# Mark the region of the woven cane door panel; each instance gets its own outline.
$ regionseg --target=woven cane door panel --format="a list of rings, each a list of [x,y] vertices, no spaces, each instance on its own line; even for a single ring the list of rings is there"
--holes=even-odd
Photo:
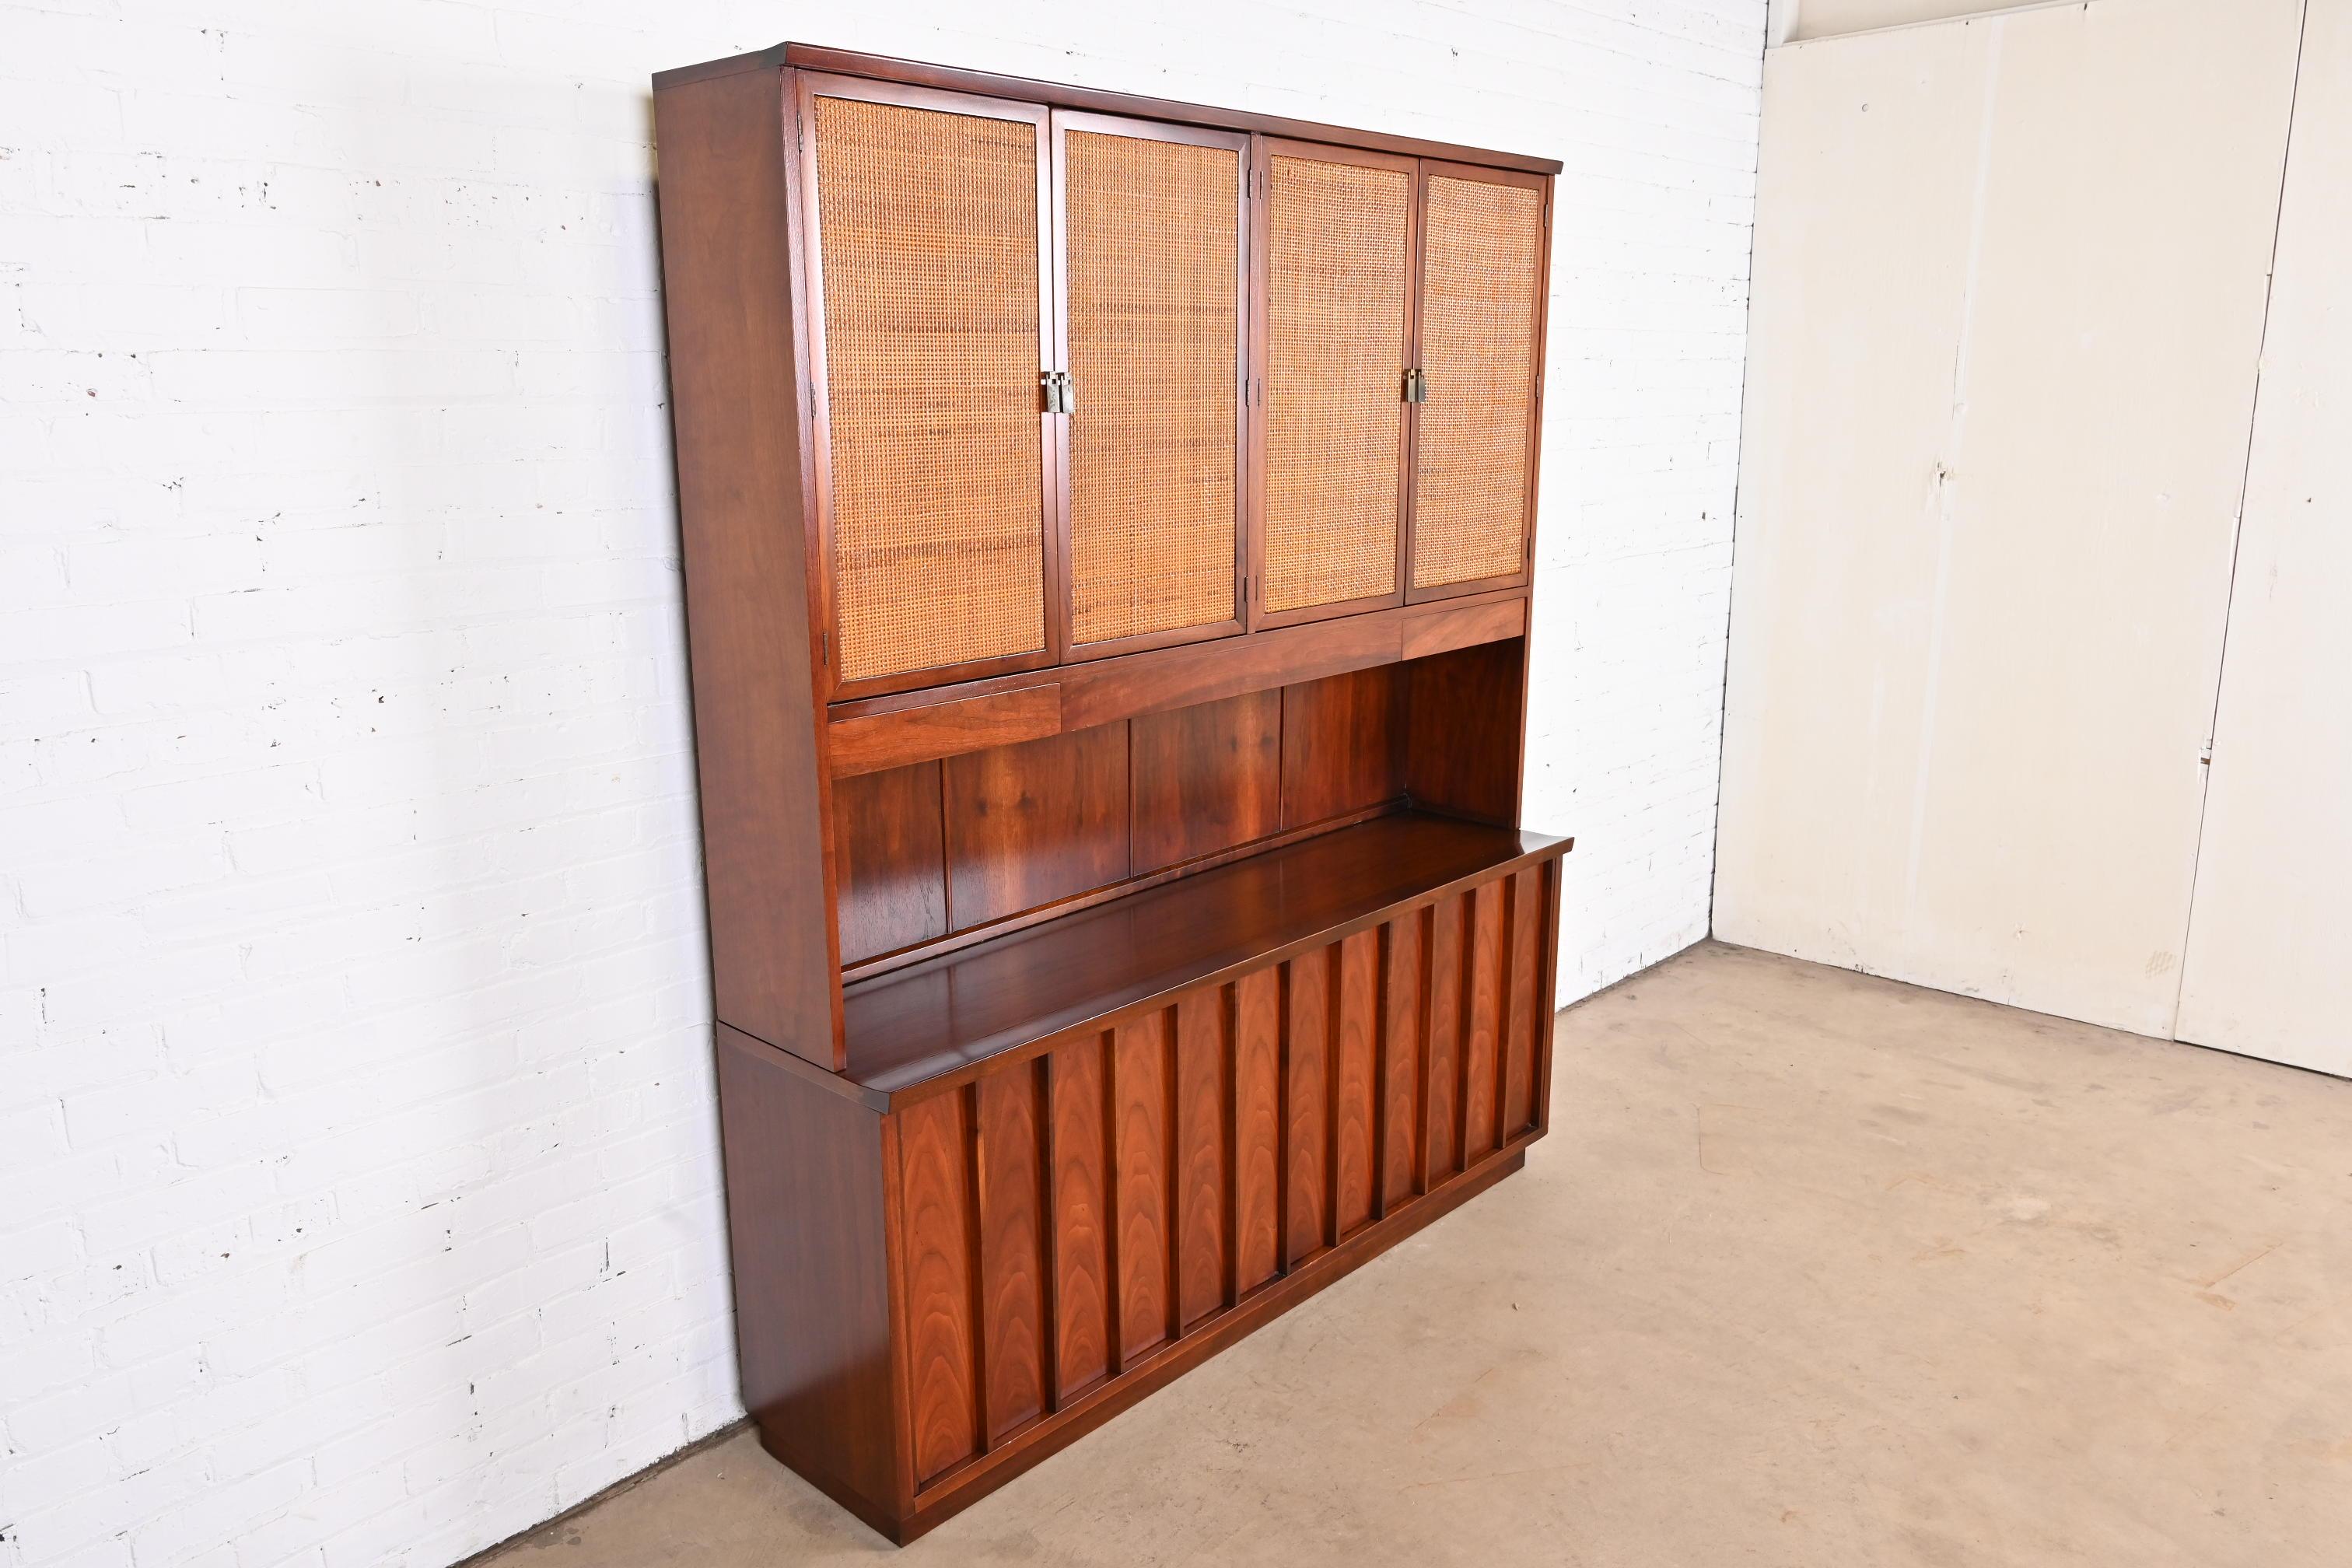
[[[1045,646],[1044,510],[1038,380],[1042,352],[1038,279],[1037,135],[1034,123],[819,96],[814,109],[830,455],[830,510],[840,678],[848,681],[1042,650]]]
[[[1534,406],[1542,245],[1542,195],[1535,187],[1433,175],[1428,182],[1424,223],[1420,356],[1427,388],[1417,418],[1412,586],[1425,588],[1517,574],[1523,567],[1529,482],[1529,426]]]
[[[1268,253],[1268,321],[1264,530],[1261,554],[1264,606],[1274,613],[1384,595],[1395,589],[1401,455],[1400,396],[1406,355],[1405,320],[1412,179],[1404,170],[1276,155],[1271,162]]]
[[[1064,139],[1068,363],[1076,392],[1069,428],[1072,641],[1091,643],[1230,621],[1235,616],[1240,151],[1073,130]]]

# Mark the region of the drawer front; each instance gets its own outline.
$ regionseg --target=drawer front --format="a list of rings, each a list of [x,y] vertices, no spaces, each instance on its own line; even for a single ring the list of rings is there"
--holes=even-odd
[[[1135,1373],[1304,1264],[1409,1210],[1543,1127],[1549,1037],[1546,998],[1559,862],[1549,858],[1235,980],[1181,994],[1168,1005],[894,1112],[898,1195],[895,1224],[915,1485],[926,1489],[1108,1384]]]

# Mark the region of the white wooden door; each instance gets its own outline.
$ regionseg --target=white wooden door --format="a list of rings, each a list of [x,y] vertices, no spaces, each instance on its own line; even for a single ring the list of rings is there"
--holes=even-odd
[[[2186,1040],[2352,1077],[2352,0],[2311,0],[2279,235],[2278,262],[2267,334],[2178,1029]]]
[[[2154,1035],[2173,1032],[2204,789],[2200,753],[2213,713],[2302,0],[2239,0],[2223,19],[2208,0],[2097,1],[1785,47],[1768,56],[1716,914],[1725,939]]]

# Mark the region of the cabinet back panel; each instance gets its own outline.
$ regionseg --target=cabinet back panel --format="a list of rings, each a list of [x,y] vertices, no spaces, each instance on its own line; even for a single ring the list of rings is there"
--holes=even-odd
[[[843,963],[861,963],[1214,857],[1400,802],[1404,791],[1410,664],[1377,668],[835,781],[834,815]],[[1474,682],[1495,675],[1479,665],[1460,678]],[[1441,691],[1460,698],[1459,681],[1440,683]],[[1495,668],[1515,680],[1515,658]]]
[[[1036,123],[819,95],[814,111],[829,468],[827,472],[841,679],[856,680],[1044,649],[1045,643],[1043,448],[1036,387],[1043,346],[1039,282],[1038,130]]]
[[[1299,826],[1392,800],[1403,793],[1401,742],[1403,734],[1399,691],[1400,666],[1385,666],[1292,686],[1283,691],[1282,817],[1285,827]]]
[[[945,759],[943,807],[950,925],[960,931],[1123,879],[1129,875],[1128,725],[1122,722]]]
[[[1270,836],[1279,826],[1282,693],[1265,690],[1140,717],[1131,721],[1133,870],[1142,874]]]

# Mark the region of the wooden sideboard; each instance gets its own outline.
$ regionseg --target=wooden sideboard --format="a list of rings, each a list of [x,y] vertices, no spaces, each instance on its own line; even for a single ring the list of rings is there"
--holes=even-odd
[[[892,1540],[904,1542],[1516,1168],[1546,1125],[1562,840],[1525,831],[1520,808],[1552,162],[793,45],[656,76],[659,201],[715,993],[721,1118],[743,1393],[767,1449]]]

